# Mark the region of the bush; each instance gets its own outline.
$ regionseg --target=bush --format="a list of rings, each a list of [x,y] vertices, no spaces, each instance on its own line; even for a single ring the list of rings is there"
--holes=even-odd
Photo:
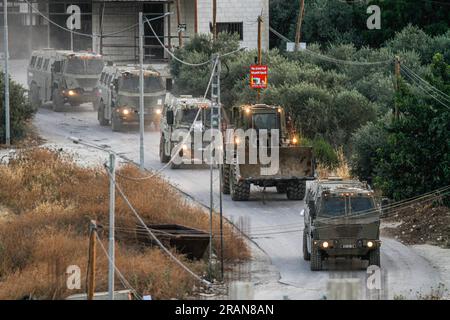
[[[36,111],[31,106],[28,102],[25,88],[16,82],[10,80],[9,95],[10,93],[10,130],[12,143],[23,136],[27,120],[31,119]],[[5,121],[4,98],[4,74],[0,71],[0,140],[3,144],[5,141]]]

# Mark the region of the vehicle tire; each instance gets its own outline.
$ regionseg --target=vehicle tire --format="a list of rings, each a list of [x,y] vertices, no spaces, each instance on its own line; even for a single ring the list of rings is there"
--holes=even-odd
[[[322,254],[321,250],[316,247],[312,247],[311,257],[310,255],[311,262],[310,265],[311,271],[321,271],[323,267],[323,261]]]
[[[302,200],[305,198],[306,186],[306,181],[302,180],[298,180],[300,181],[291,181],[287,186],[286,190],[287,198],[290,200]]]
[[[123,131],[122,130],[123,127],[121,119],[114,115],[113,114],[111,123],[112,131],[117,132]]]
[[[369,252],[369,266],[372,265],[374,265],[380,267],[380,248],[378,248]]]
[[[163,135],[161,135],[159,149],[159,154],[161,163],[168,163],[170,161],[170,157],[166,155],[165,156],[164,147],[164,140],[165,140]]]
[[[34,110],[38,110],[41,106],[42,103],[40,97],[39,89],[35,83],[34,82],[31,86],[29,94],[29,101],[31,105]]]
[[[223,165],[223,169],[222,184],[222,190],[223,194],[229,195],[230,193],[230,166],[228,165]]]
[[[276,189],[278,194],[283,194],[287,192],[287,188],[286,184],[279,183],[281,184],[276,185]]]
[[[63,111],[64,107],[64,100],[60,93],[58,89],[54,89],[53,91],[52,100],[52,107],[54,112],[59,112]]]
[[[236,181],[235,176],[235,170],[234,166],[231,166],[230,175],[230,189],[231,197],[233,201],[246,201],[249,199],[250,193],[250,183],[245,181]]]
[[[109,120],[105,118],[105,113],[104,115],[105,109],[105,107],[103,102],[101,101],[100,103],[97,111],[98,115],[98,120],[100,125],[103,126],[108,126],[109,124]]]
[[[310,261],[311,259],[311,255],[308,251],[307,244],[307,234],[305,230],[303,230],[303,257],[305,261]]]

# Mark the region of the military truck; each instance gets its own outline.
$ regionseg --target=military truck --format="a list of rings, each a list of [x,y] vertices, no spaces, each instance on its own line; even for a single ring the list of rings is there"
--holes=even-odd
[[[381,243],[379,239],[380,217],[381,212],[376,204],[374,193],[365,183],[337,178],[332,178],[325,180],[319,180],[312,183],[306,196],[306,207],[303,211],[304,218],[303,245],[303,256],[305,260],[310,261],[311,270],[315,271],[322,270],[325,258],[350,258],[357,257],[369,261],[369,265],[380,266],[380,251]]]
[[[101,74],[99,87],[101,91],[96,102],[99,125],[104,126],[111,125],[113,131],[121,131],[126,124],[139,124],[140,94],[140,65],[116,65],[108,63]],[[152,69],[149,65],[144,65],[144,119],[145,125],[153,124],[158,129],[166,92],[163,81],[159,73]]]
[[[263,104],[255,104],[253,105],[243,105],[232,108],[230,119],[227,128],[227,132],[233,132],[233,137],[226,137],[228,133],[224,133],[225,149],[224,155],[228,158],[224,162],[222,173],[222,189],[224,194],[230,194],[233,201],[245,201],[249,199],[251,184],[262,187],[276,187],[278,193],[285,193],[290,200],[303,200],[306,192],[306,180],[315,180],[315,168],[312,147],[299,146],[299,138],[295,132],[292,123],[282,107]],[[257,163],[249,163],[249,150],[250,144],[256,144],[258,154],[261,150],[260,135],[261,130],[267,130],[269,140],[273,140],[270,134],[271,130],[279,130],[278,141],[268,144],[266,152],[271,153],[272,146],[277,146],[279,155],[277,172],[261,174],[266,165],[259,162],[259,153]],[[255,142],[245,137],[239,137],[239,128],[243,131],[254,128],[257,137]],[[243,147],[245,151],[245,158],[241,155],[239,149]]]
[[[62,111],[66,103],[75,106],[88,102],[94,102],[97,98],[98,92],[98,81],[104,66],[103,56],[89,52],[78,52],[62,50],[46,49],[34,51],[31,56],[27,70],[30,103],[36,109],[47,101],[52,101],[53,110],[57,112]]]
[[[176,130],[183,130],[187,133],[193,125],[189,142],[183,144],[179,151],[179,158],[183,160],[183,164],[200,164],[204,163],[205,156],[203,154],[209,142],[203,142],[198,146],[194,144],[194,133],[201,132],[202,136],[207,129],[211,128],[210,121],[210,107],[211,103],[209,99],[195,98],[189,95],[183,95],[178,97],[168,94],[165,103],[160,124],[161,132],[159,153],[161,162],[165,163],[169,162],[173,155],[174,149],[180,141],[173,141],[172,133]],[[172,169],[180,168],[181,163],[176,163],[172,161],[170,165]],[[185,137],[181,136],[180,140],[185,141]],[[194,121],[198,113],[197,121]]]

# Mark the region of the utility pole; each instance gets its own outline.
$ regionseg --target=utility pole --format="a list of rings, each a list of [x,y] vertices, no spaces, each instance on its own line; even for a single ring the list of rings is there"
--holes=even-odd
[[[3,0],[4,24],[4,82],[4,95],[5,117],[5,144],[9,146],[11,142],[10,135],[10,108],[9,85],[9,51],[8,28],[8,12],[7,14],[8,5],[7,0]]]
[[[300,7],[298,16],[296,29],[295,46],[295,51],[298,51],[301,38],[301,28],[303,19],[304,11],[304,0],[300,0]]]
[[[144,61],[144,31],[143,18],[143,14],[141,11],[139,14],[139,49],[140,71],[140,78],[139,111],[139,118],[140,140],[140,168],[143,172],[144,168],[144,124],[145,126],[144,119],[144,65],[143,67]]]
[[[400,71],[400,60],[399,56],[396,56],[395,59],[395,88],[398,93],[400,89],[401,72]],[[399,115],[398,105],[396,102],[394,105],[394,117],[397,121],[399,117]]]
[[[259,16],[258,17],[258,44],[257,42],[258,50],[258,56],[257,61],[259,66],[260,65],[262,64],[262,27],[263,19],[261,15]],[[260,101],[260,90],[258,87],[257,92],[257,103],[261,102]]]
[[[216,40],[217,38],[217,0],[213,0],[213,23],[212,21],[213,27],[212,25],[213,31],[213,39]]]
[[[88,291],[87,300],[93,300],[95,289],[95,279],[96,257],[96,237],[97,227],[96,222],[95,220],[91,220],[89,227],[90,232],[89,245],[89,261],[90,261],[88,273]]]
[[[109,299],[114,301],[114,289],[115,267],[115,164],[116,158],[114,153],[110,151],[109,158],[110,161],[109,166],[110,176],[109,195],[110,199],[109,200],[109,251],[110,260],[109,262],[108,285]]]
[[[179,47],[181,48],[183,45],[183,34],[181,30],[179,29],[181,24],[181,9],[180,0],[176,0],[177,19],[177,24],[178,24],[177,28],[179,39]]]
[[[214,178],[213,174],[214,164],[213,148],[215,152],[220,152],[218,167],[219,179],[219,203],[220,225],[220,230],[221,252],[220,256],[221,260],[221,274],[223,279],[223,272],[224,268],[223,261],[223,221],[222,198],[222,173],[223,167],[222,163],[223,155],[223,141],[220,141],[222,150],[217,150],[217,141],[212,141],[212,134],[211,137],[210,164],[210,236],[209,259],[209,267],[210,275],[212,275],[212,251],[213,245],[212,241],[213,237],[213,223],[214,195]],[[213,77],[211,87],[211,131],[217,129],[220,133],[221,129],[221,112],[220,85],[221,63],[219,54],[215,54],[212,59],[213,63]],[[214,127],[216,123],[217,128]]]

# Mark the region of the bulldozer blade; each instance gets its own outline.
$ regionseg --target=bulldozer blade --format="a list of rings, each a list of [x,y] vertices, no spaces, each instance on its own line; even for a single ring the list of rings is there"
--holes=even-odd
[[[259,162],[260,157],[258,157],[258,163],[254,164],[249,164],[248,149],[246,152],[246,158],[245,162],[238,159],[238,170],[237,174],[239,179],[250,180],[259,180],[272,179],[281,180],[304,179],[311,179],[314,177],[314,173],[312,149],[311,147],[280,147],[278,160],[274,159],[271,164],[264,165]]]

